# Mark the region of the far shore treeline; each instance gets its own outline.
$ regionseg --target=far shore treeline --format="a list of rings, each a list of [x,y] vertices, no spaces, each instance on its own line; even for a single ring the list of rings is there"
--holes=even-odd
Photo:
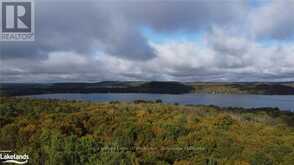
[[[179,82],[165,81],[154,81],[150,82],[138,81],[128,81],[124,82],[120,81],[103,81],[105,82],[91,83],[0,83],[0,94],[3,96],[13,96],[28,95],[39,94],[62,93],[148,93],[171,94],[198,93],[225,94],[252,94],[275,95],[294,95],[294,82],[252,82],[234,83],[190,82],[183,83]]]

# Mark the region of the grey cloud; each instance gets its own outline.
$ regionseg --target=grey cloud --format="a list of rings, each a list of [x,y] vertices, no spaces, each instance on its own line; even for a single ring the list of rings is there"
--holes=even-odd
[[[221,2],[217,0],[203,1],[196,0],[188,1],[148,1],[144,0],[137,3],[116,3],[115,7],[119,10],[123,12],[127,17],[138,24],[151,27],[155,30],[162,31],[169,31],[169,32],[181,30],[184,31],[193,31],[202,30],[216,24],[220,25],[224,25],[239,20],[245,13],[247,9],[248,5],[245,0],[241,0],[226,2]]]
[[[246,6],[244,0],[228,3],[221,3],[217,1],[186,1],[182,2],[176,1],[164,1],[160,2],[150,1],[140,1],[136,2],[132,1],[69,1],[65,0],[59,1],[53,1],[44,0],[40,1],[36,1],[36,43],[23,43],[15,44],[7,43],[1,44],[1,55],[2,59],[11,58],[36,58],[46,59],[47,53],[55,51],[75,51],[79,53],[91,54],[92,50],[99,49],[117,57],[139,60],[142,59],[146,60],[155,56],[155,53],[146,40],[138,30],[142,26],[148,26],[160,31],[171,31],[184,30],[195,31],[203,28],[208,27],[212,24],[224,24],[232,21],[239,17]]]
[[[294,19],[293,15],[294,7],[294,1],[288,0],[284,0],[279,1],[273,0],[260,7],[255,9],[251,12],[251,16],[249,22],[251,22],[252,26],[253,33],[258,37],[256,38],[265,38],[281,40],[293,39],[294,37]]]
[[[59,2],[41,1],[36,4],[36,42],[32,43],[5,43],[1,44],[1,55],[2,59],[11,58],[39,58],[46,59],[49,52],[64,51],[73,51],[80,53],[90,54],[97,49],[103,49],[107,45],[106,49],[101,51],[107,51],[112,55],[120,57],[138,60],[152,58],[154,54],[152,49],[142,35],[137,32],[135,28],[121,29],[119,24],[113,24],[120,15],[118,11],[107,10],[110,8],[104,6],[108,4],[100,3],[96,3],[91,1],[83,2],[69,2],[63,1]],[[128,20],[124,19],[123,24],[129,24]]]
[[[55,1],[44,0],[36,2],[37,7],[36,42],[32,43],[0,43],[1,54],[0,81],[20,82],[83,81],[124,80],[168,80],[191,81],[231,81],[284,80],[293,79],[294,67],[294,44],[264,47],[248,34],[253,32],[257,39],[265,37],[280,39],[286,39],[294,33],[290,28],[292,17],[289,16],[288,10],[283,13],[274,13],[281,10],[271,6],[267,10],[259,8],[249,11],[247,2],[242,0],[226,2],[220,2],[216,0],[208,1],[163,1],[159,2],[143,0],[138,2],[130,1],[75,1],[71,0]],[[166,34],[181,31],[192,33],[203,31],[207,34],[203,39],[207,42],[202,45],[191,42],[177,42],[155,44],[143,37],[139,29],[146,26],[159,33],[164,32]],[[273,13],[273,25],[263,13]],[[249,24],[249,29],[238,28],[244,24]],[[248,12],[254,13],[246,19]],[[249,35],[244,37],[238,33]]]

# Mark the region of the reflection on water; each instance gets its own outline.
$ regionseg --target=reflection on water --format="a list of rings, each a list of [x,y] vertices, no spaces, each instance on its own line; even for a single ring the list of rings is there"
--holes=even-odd
[[[246,108],[257,107],[277,107],[283,110],[289,110],[294,111],[294,95],[228,95],[216,94],[218,95],[212,94],[183,94],[179,95],[163,94],[144,94],[140,93],[124,94],[115,93],[107,94],[103,93],[87,94],[83,94],[77,93],[79,94],[54,94],[34,95],[29,97],[37,98],[41,98],[48,99],[46,98],[55,99],[77,100],[94,101],[102,102],[115,101],[123,101],[146,100],[155,100],[159,99],[166,103],[192,104],[214,105],[227,107],[231,106],[232,107],[242,107]]]

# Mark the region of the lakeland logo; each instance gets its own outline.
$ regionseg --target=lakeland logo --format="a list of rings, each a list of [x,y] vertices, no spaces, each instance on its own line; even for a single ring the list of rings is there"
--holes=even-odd
[[[0,152],[0,164],[10,163],[19,164],[24,164],[28,163],[29,157],[27,154],[13,154],[9,153],[12,151],[4,151],[3,153],[3,150],[1,154]]]

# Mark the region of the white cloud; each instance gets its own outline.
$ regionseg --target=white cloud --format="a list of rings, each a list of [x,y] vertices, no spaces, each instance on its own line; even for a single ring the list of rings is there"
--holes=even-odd
[[[252,81],[265,80],[269,81],[278,80],[294,80],[294,43],[289,41],[294,35],[294,19],[292,15],[294,10],[294,1],[269,1],[255,8],[249,8],[246,1],[241,0],[220,5],[217,1],[201,2],[197,1],[181,2],[174,1],[163,3],[143,1],[139,3],[119,1],[110,3],[90,1],[86,3],[53,3],[46,0],[39,3],[40,13],[37,13],[39,20],[37,25],[40,30],[38,35],[39,39],[36,43],[1,44],[1,81],[69,81],[133,80],[169,80],[192,81]],[[176,40],[159,43],[153,43],[143,36],[139,30],[142,26],[150,28],[159,34],[163,32],[167,34],[181,32],[188,33],[196,33],[200,31],[205,33],[202,43]],[[264,38],[277,40],[278,44],[269,44],[265,46],[260,40]],[[281,43],[280,40],[287,40]]]
[[[250,22],[252,27],[251,27],[256,37],[268,38],[281,39],[286,39],[293,38],[294,36],[294,19],[293,15],[294,7],[294,1],[290,0],[273,0],[267,3],[266,3],[258,8],[254,9],[253,10],[250,14]]]

